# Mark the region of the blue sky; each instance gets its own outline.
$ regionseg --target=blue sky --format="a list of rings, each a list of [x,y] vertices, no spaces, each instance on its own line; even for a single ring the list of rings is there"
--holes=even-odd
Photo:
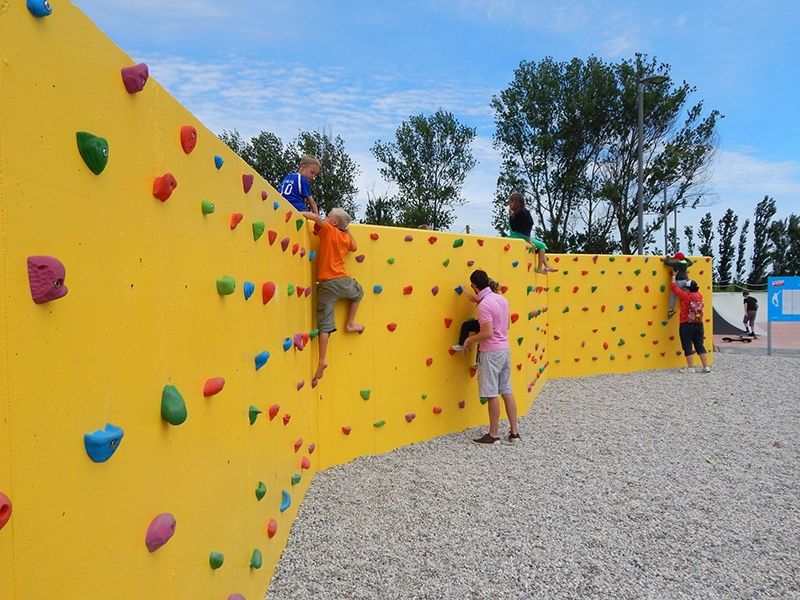
[[[640,2],[632,0],[583,1],[557,0],[407,0],[403,2],[310,0],[303,2],[185,0],[168,3],[161,0],[74,0],[75,4],[136,61],[147,62],[154,77],[215,133],[236,128],[246,139],[265,129],[290,142],[300,130],[328,130],[344,139],[346,150],[361,167],[359,198],[363,206],[368,189],[383,194],[389,185],[381,179],[369,149],[376,140],[392,140],[397,126],[411,115],[432,113],[441,106],[478,131],[473,150],[479,163],[467,179],[463,192],[468,204],[457,209],[458,219],[452,229],[492,233],[490,205],[499,169],[499,156],[492,146],[494,123],[489,101],[508,85],[521,60],[588,58],[591,54],[613,63],[641,52],[671,65],[673,79],[698,87],[690,102],[703,101],[706,110],[718,109],[726,116],[719,123],[719,150],[706,187],[713,192],[708,206],[679,215],[679,231],[686,223],[695,226],[706,211],[718,218],[729,207],[750,220],[756,203],[767,194],[775,198],[780,216],[800,212],[800,4],[794,0]]]

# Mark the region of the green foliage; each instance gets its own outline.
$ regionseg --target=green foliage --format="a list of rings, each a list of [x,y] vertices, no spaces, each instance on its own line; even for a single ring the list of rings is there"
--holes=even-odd
[[[747,238],[750,220],[746,218],[741,227],[737,250],[736,269],[735,280],[740,284],[744,282],[746,258]]]
[[[281,181],[286,174],[295,170],[299,160],[292,149],[285,147],[280,138],[271,132],[263,131],[249,141],[245,141],[236,129],[232,131],[223,131],[219,137],[224,142],[268,182],[277,189]]]
[[[754,241],[750,272],[747,281],[749,285],[766,283],[767,269],[771,261],[771,242],[769,238],[770,223],[776,212],[775,199],[765,195],[764,199],[756,205],[754,217]]]
[[[724,215],[722,219],[718,222],[717,231],[719,235],[719,253],[716,266],[716,282],[720,285],[729,285],[732,280],[732,269],[735,250],[733,242],[738,226],[738,217],[730,207]]]
[[[498,231],[504,232],[503,203],[511,191],[525,192],[539,225],[535,231],[554,251],[591,251],[587,248],[609,245],[609,238],[617,238],[623,253],[630,253],[636,243],[637,206],[636,199],[637,131],[637,80],[655,73],[669,75],[669,66],[641,56],[612,65],[594,57],[559,63],[548,57],[539,62],[521,62],[509,87],[491,100],[496,122],[495,145],[501,150],[503,160],[492,220]],[[685,83],[675,87],[669,84],[643,86],[644,124],[644,173],[643,204],[645,214],[655,212],[665,187],[671,192],[666,211],[696,205],[703,172],[713,153],[718,110],[702,117],[702,102],[686,108],[688,97],[696,89]],[[645,242],[652,241],[654,231],[664,223],[660,218],[645,226]]]
[[[389,195],[387,190],[386,194],[382,196],[378,196],[374,192],[367,192],[367,203],[363,223],[378,225],[392,226],[397,225],[398,203],[397,199]]]
[[[772,265],[772,274],[778,276],[794,276],[800,274],[800,217],[792,213],[786,220],[776,220],[771,223],[769,231],[769,236],[772,246],[770,254]]]
[[[684,237],[686,238],[687,248],[685,253],[689,255],[694,255],[695,252],[694,235],[693,227],[689,226],[684,226]]]
[[[710,212],[704,215],[700,222],[698,234],[698,238],[699,246],[698,250],[700,255],[712,257],[714,256],[713,247],[714,234],[713,229],[713,219]]]
[[[475,129],[463,125],[449,112],[440,109],[429,117],[423,115],[411,116],[397,128],[394,142],[376,142],[371,150],[376,159],[383,164],[378,170],[387,181],[397,184],[399,196],[399,224],[410,227],[430,225],[435,229],[446,229],[454,220],[453,207],[465,203],[460,194],[467,174],[476,164],[470,147],[476,133]]]

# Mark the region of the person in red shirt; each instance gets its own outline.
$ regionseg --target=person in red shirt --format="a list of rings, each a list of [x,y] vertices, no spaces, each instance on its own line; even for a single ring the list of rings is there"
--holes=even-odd
[[[680,371],[684,373],[696,373],[694,366],[694,354],[696,353],[702,364],[702,373],[710,373],[711,369],[708,364],[706,351],[704,347],[703,304],[703,298],[699,291],[699,287],[696,281],[690,280],[685,282],[685,290],[676,283],[676,275],[673,270],[671,286],[673,292],[680,301],[680,321],[679,332],[682,348],[686,357],[687,367]]]
[[[334,307],[337,300],[346,298],[351,301],[345,328],[347,332],[363,333],[364,326],[356,322],[355,317],[364,292],[361,285],[347,274],[344,268],[346,254],[357,250],[357,244],[349,231],[350,215],[340,208],[333,208],[324,219],[314,212],[300,212],[305,218],[315,223],[313,232],[319,239],[317,258],[317,320],[319,351],[319,360],[314,379],[320,379],[328,365],[326,357],[330,333],[336,331],[334,316]]]

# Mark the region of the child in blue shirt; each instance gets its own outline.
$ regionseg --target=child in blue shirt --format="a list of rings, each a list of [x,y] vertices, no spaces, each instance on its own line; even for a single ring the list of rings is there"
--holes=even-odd
[[[318,159],[311,155],[306,155],[300,161],[297,172],[286,175],[279,186],[279,192],[286,199],[299,211],[309,211],[318,215],[319,211],[311,188],[310,181],[314,179],[319,173],[321,169],[321,165]]]

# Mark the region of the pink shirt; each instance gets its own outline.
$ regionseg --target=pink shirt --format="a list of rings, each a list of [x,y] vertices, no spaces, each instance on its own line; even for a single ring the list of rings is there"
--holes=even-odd
[[[508,303],[504,297],[492,292],[488,286],[477,294],[478,301],[478,322],[482,324],[488,322],[492,323],[492,336],[487,340],[480,342],[479,347],[480,351],[492,351],[508,349],[509,307]]]

